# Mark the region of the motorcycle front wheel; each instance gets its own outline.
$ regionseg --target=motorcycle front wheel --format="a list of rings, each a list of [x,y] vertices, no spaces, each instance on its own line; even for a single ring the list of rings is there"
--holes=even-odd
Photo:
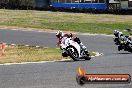
[[[79,61],[79,54],[76,48],[72,46],[71,46],[67,48],[67,50],[69,54],[70,57],[75,61]]]

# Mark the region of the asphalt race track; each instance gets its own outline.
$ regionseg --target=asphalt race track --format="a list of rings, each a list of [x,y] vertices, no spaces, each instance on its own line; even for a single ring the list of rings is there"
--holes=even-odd
[[[89,61],[81,61],[75,62],[71,60],[72,61],[61,61],[55,62],[41,63],[33,64],[13,65],[0,65],[0,88],[132,88],[132,84],[87,84],[83,86],[78,85],[76,82],[76,77],[77,69],[80,65],[81,66],[85,68],[88,74],[128,74],[132,75],[132,54],[123,51],[119,52],[117,51],[117,47],[115,46],[113,41],[113,37],[109,36],[97,35],[90,35],[92,36],[86,35],[75,35],[77,36],[81,39],[83,43],[87,46],[90,51],[97,51],[104,54],[103,56],[98,56],[100,57],[93,58]],[[9,30],[0,30],[0,41],[2,42],[19,44],[23,44],[38,45],[48,47],[56,47],[56,41],[57,41],[54,33],[39,32],[33,31],[29,31]]]

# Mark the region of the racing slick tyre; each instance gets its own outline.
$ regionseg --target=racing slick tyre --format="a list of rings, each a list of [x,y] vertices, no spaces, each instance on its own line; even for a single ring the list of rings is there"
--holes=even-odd
[[[71,46],[67,48],[68,54],[74,61],[79,61],[79,54],[76,48],[72,46]]]

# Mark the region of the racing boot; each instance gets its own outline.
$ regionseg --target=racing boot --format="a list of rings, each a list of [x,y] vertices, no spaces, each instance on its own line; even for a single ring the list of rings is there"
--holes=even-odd
[[[119,42],[116,41],[115,44],[118,45],[119,45]]]
[[[62,55],[64,57],[68,57],[68,54],[65,52],[63,52]]]
[[[122,50],[122,46],[118,46],[118,51]]]
[[[115,44],[118,45],[119,45],[119,41],[120,42],[117,38],[115,39],[114,40]]]

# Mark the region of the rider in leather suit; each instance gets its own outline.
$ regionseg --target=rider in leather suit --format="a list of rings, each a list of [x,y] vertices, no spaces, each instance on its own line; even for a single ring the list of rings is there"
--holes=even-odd
[[[56,32],[56,35],[58,39],[58,43],[57,44],[60,48],[61,50],[63,46],[62,40],[65,38],[70,38],[74,41],[78,43],[82,48],[82,50],[83,48],[85,52],[88,52],[87,49],[80,40],[79,38],[75,37],[74,37],[72,33],[64,33],[60,31]],[[64,53],[65,53],[65,52],[64,51]]]

